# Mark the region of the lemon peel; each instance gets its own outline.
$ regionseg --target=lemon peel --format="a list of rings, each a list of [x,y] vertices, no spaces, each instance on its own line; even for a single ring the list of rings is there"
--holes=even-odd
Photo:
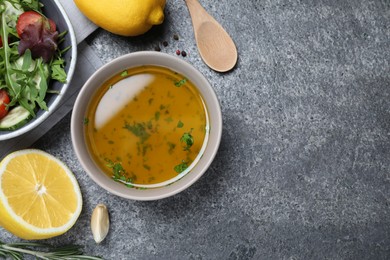
[[[75,4],[84,15],[94,23],[100,27],[114,34],[125,36],[137,36],[145,33],[152,28],[152,26],[161,24],[164,20],[164,11],[166,0],[109,0],[111,1],[103,0],[94,0],[93,3],[88,0],[74,0]]]

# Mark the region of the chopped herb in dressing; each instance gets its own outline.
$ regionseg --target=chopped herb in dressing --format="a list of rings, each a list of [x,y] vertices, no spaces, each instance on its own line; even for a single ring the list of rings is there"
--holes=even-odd
[[[156,112],[155,115],[155,119],[157,122],[160,118],[160,112]]]
[[[174,122],[173,121],[172,117],[169,117],[164,120],[168,123]]]
[[[150,151],[153,150],[152,146],[149,144],[145,144],[146,145],[143,145],[142,150],[142,154],[144,157],[149,149]]]
[[[179,121],[177,125],[177,128],[182,128],[184,125],[185,124],[181,121]]]
[[[191,136],[192,128],[191,131],[187,133],[187,132],[183,134],[180,140],[184,145],[183,149],[184,151],[188,151],[194,143],[194,139],[192,135]]]
[[[184,171],[188,168],[188,166],[187,162],[183,161],[182,162],[182,163],[178,165],[175,166],[174,169],[177,173],[180,173]]]
[[[105,165],[108,167],[112,169],[113,175],[112,177],[114,181],[120,182],[124,183],[128,185],[132,182],[132,179],[127,177],[126,178],[127,173],[123,167],[121,163],[117,162],[115,163],[112,161],[108,159],[106,159],[107,164]]]
[[[132,125],[125,123],[124,129],[125,128],[131,132],[136,136],[139,137],[142,143],[146,141],[150,136],[151,135],[147,132],[145,124],[139,123],[135,123]]]
[[[172,154],[172,153],[176,146],[176,144],[169,142],[167,143],[169,148],[168,153],[171,154]]]
[[[183,79],[179,81],[175,81],[174,84],[176,87],[180,87],[184,85],[187,81],[186,77],[185,79],[184,77]]]

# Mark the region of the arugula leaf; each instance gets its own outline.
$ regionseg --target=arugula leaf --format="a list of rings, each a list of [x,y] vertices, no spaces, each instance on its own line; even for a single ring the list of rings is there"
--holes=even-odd
[[[37,0],[21,0],[20,3],[22,5],[23,9],[27,11],[28,10],[34,10],[40,12],[41,12],[41,7],[44,5]]]
[[[31,52],[30,50],[26,50],[25,55],[23,57],[22,68],[20,68],[24,71],[28,70],[31,67],[32,63],[32,59]]]
[[[10,64],[10,71],[13,82],[20,86],[20,90],[18,94],[13,97],[10,93],[11,99],[10,107],[18,103],[28,110],[34,117],[35,113],[35,109],[37,105],[42,109],[46,110],[48,109],[45,101],[44,100],[48,91],[48,78],[49,76],[48,65],[44,63],[42,59],[33,60],[31,56],[31,52],[28,50],[26,50],[25,54]]]
[[[7,18],[5,9],[4,2],[2,6],[1,21],[0,36],[3,42],[3,48],[0,49],[0,56],[2,57],[4,64],[4,70],[5,82],[8,88],[8,93],[11,99],[9,106],[13,106],[17,103],[17,99],[20,95],[21,91],[21,86],[14,81],[12,77],[13,71],[11,67],[10,60],[11,55],[12,51],[8,43],[8,35],[11,30],[7,23]],[[30,109],[26,107],[26,109],[30,111]]]
[[[41,109],[48,110],[48,109],[45,102],[44,103],[44,99],[46,95],[48,87],[47,84],[47,78],[48,78],[44,70],[45,70],[43,66],[42,62],[38,62],[39,74],[40,78],[41,78],[39,86],[39,95],[36,101],[41,108]],[[41,61],[40,59],[39,61]]]
[[[67,82],[67,77],[66,73],[64,69],[64,61],[62,58],[58,57],[57,59],[52,62],[50,66],[51,70],[51,78],[60,82],[65,83]]]

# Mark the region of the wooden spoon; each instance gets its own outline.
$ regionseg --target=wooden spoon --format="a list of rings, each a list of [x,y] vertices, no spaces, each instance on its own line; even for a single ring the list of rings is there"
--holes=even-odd
[[[185,0],[192,19],[196,42],[201,56],[205,63],[214,70],[220,72],[225,72],[231,70],[235,65],[237,61],[237,49],[232,39],[219,23],[210,15],[207,12],[200,4],[197,0]]]

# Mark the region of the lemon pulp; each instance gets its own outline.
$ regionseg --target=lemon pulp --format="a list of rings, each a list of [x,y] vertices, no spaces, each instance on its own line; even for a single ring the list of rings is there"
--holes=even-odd
[[[4,158],[0,165],[0,225],[15,235],[25,239],[42,239],[56,236],[64,233],[73,226],[80,214],[82,206],[82,202],[81,193],[77,181],[71,171],[63,163],[53,156],[40,150],[29,149],[15,152]]]

